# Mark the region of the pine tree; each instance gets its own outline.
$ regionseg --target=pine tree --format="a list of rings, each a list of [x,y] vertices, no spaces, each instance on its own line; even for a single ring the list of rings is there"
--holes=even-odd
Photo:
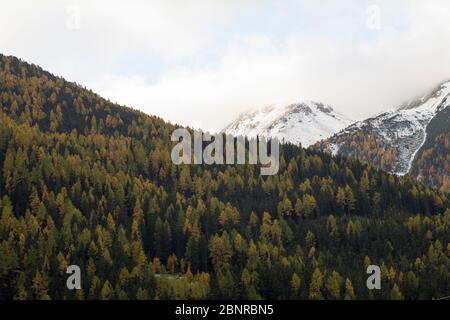
[[[347,300],[353,300],[355,299],[355,295],[352,283],[348,278],[346,278],[345,283],[345,288],[344,299]]]
[[[394,284],[394,285],[390,293],[390,298],[393,300],[403,300],[404,297],[403,296],[397,284]]]
[[[292,295],[294,298],[298,296],[301,284],[301,280],[299,276],[294,272],[291,278],[290,284],[291,284]]]
[[[216,235],[212,237],[209,244],[210,256],[215,269],[215,270],[219,270],[227,263],[228,263],[232,255],[232,249],[230,244],[226,232],[222,236]]]
[[[313,273],[312,275],[309,292],[309,299],[314,300],[323,300],[324,298],[321,291],[322,290],[323,282],[323,275],[319,268],[316,268]]]
[[[340,294],[341,278],[339,274],[335,271],[333,271],[328,277],[325,286],[327,290],[328,295],[330,299],[336,300],[340,299]]]
[[[103,300],[109,300],[113,299],[114,295],[114,292],[112,287],[108,280],[104,283],[104,284],[101,290],[100,295],[100,299]]]

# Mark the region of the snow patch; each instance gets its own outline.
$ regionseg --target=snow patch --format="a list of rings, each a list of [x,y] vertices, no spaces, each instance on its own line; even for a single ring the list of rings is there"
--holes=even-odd
[[[353,121],[346,117],[334,111],[330,106],[311,101],[307,101],[300,103],[287,105],[273,105],[258,109],[242,114],[233,122],[222,131],[235,136],[245,136],[252,138],[257,136],[276,137],[281,141],[288,142],[306,147],[311,145],[321,140],[328,138],[348,126]]]

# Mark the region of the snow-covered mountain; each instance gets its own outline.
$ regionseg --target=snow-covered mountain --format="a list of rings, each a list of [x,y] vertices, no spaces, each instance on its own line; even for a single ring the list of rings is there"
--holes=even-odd
[[[277,137],[279,140],[317,149],[327,152],[355,158],[375,165],[386,171],[400,175],[408,174],[421,180],[429,185],[450,191],[450,174],[448,159],[450,155],[450,80],[440,84],[419,98],[365,120],[356,122],[334,111],[330,106],[311,101],[288,105],[274,105],[250,111],[243,114],[221,131],[230,135],[251,137],[260,136]]]
[[[312,145],[318,141],[329,137],[343,129],[354,121],[334,111],[330,106],[315,102],[309,101],[287,105],[273,105],[249,111],[242,114],[234,121],[221,131],[225,133],[236,136],[245,136],[252,138],[257,136],[276,137],[281,141],[290,142],[294,144],[300,144],[305,147]]]
[[[401,175],[409,173],[419,152],[428,140],[434,139],[441,134],[448,134],[450,130],[448,118],[448,112],[450,104],[450,81],[441,84],[433,90],[419,98],[394,109],[382,113],[374,117],[353,124],[325,141],[318,144],[321,149],[332,153],[355,157],[359,159],[373,163],[388,171]],[[445,162],[447,155],[442,155]],[[434,143],[428,143],[432,148]],[[438,122],[440,128],[436,128]],[[430,125],[432,121],[436,124]]]

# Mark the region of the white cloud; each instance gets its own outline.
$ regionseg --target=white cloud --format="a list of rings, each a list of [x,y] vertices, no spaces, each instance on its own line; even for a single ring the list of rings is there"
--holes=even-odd
[[[191,1],[173,0],[135,0],[131,1],[111,0],[42,0],[38,1],[16,0],[1,5],[0,16],[0,42],[4,53],[17,55],[29,61],[35,62],[57,71],[68,77],[83,81],[97,75],[92,72],[103,73],[111,72],[111,66],[118,58],[130,53],[139,53],[151,59],[170,62],[195,56],[208,45],[215,28],[232,20],[236,11],[246,7],[241,5],[237,0],[218,1],[198,0]],[[80,10],[80,29],[74,30],[67,28],[67,21],[71,16],[67,9],[76,5]],[[250,5],[254,0],[246,1]]]
[[[323,101],[350,116],[363,117],[392,107],[450,77],[450,26],[448,22],[450,3],[444,0],[422,1],[372,1],[365,4],[358,0],[317,2],[313,1],[287,1],[282,4],[258,1],[173,1],[53,1],[47,0],[31,6],[20,1],[6,6],[0,13],[0,42],[5,52],[42,65],[52,71],[90,87],[109,98],[178,123],[201,126],[206,129],[220,129],[245,109],[276,102],[289,102],[307,99]],[[381,11],[381,31],[371,31],[366,28],[366,5],[379,4]],[[81,30],[69,30],[65,27],[67,6],[74,3],[81,6]],[[137,54],[143,67],[129,68]],[[285,26],[276,32],[266,27],[279,25]],[[259,12],[274,10],[273,21],[264,21],[272,12]],[[119,60],[122,64],[126,72],[115,70]],[[291,17],[295,10],[299,11],[298,19]]]

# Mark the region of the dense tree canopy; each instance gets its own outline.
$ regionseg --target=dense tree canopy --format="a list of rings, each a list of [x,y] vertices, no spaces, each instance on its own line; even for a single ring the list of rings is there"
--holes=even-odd
[[[185,298],[312,299],[427,299],[445,296],[450,292],[450,214],[448,194],[425,186],[416,180],[389,175],[367,164],[289,145],[281,145],[279,174],[272,176],[260,177],[258,167],[250,165],[173,165],[170,158],[171,146],[170,135],[176,126],[134,110],[116,105],[79,86],[12,57],[0,57],[0,299],[181,299]],[[382,290],[372,292],[366,288],[366,267],[371,264],[379,265],[382,272]],[[82,290],[69,291],[66,287],[66,267],[72,264],[79,265],[82,271]]]

